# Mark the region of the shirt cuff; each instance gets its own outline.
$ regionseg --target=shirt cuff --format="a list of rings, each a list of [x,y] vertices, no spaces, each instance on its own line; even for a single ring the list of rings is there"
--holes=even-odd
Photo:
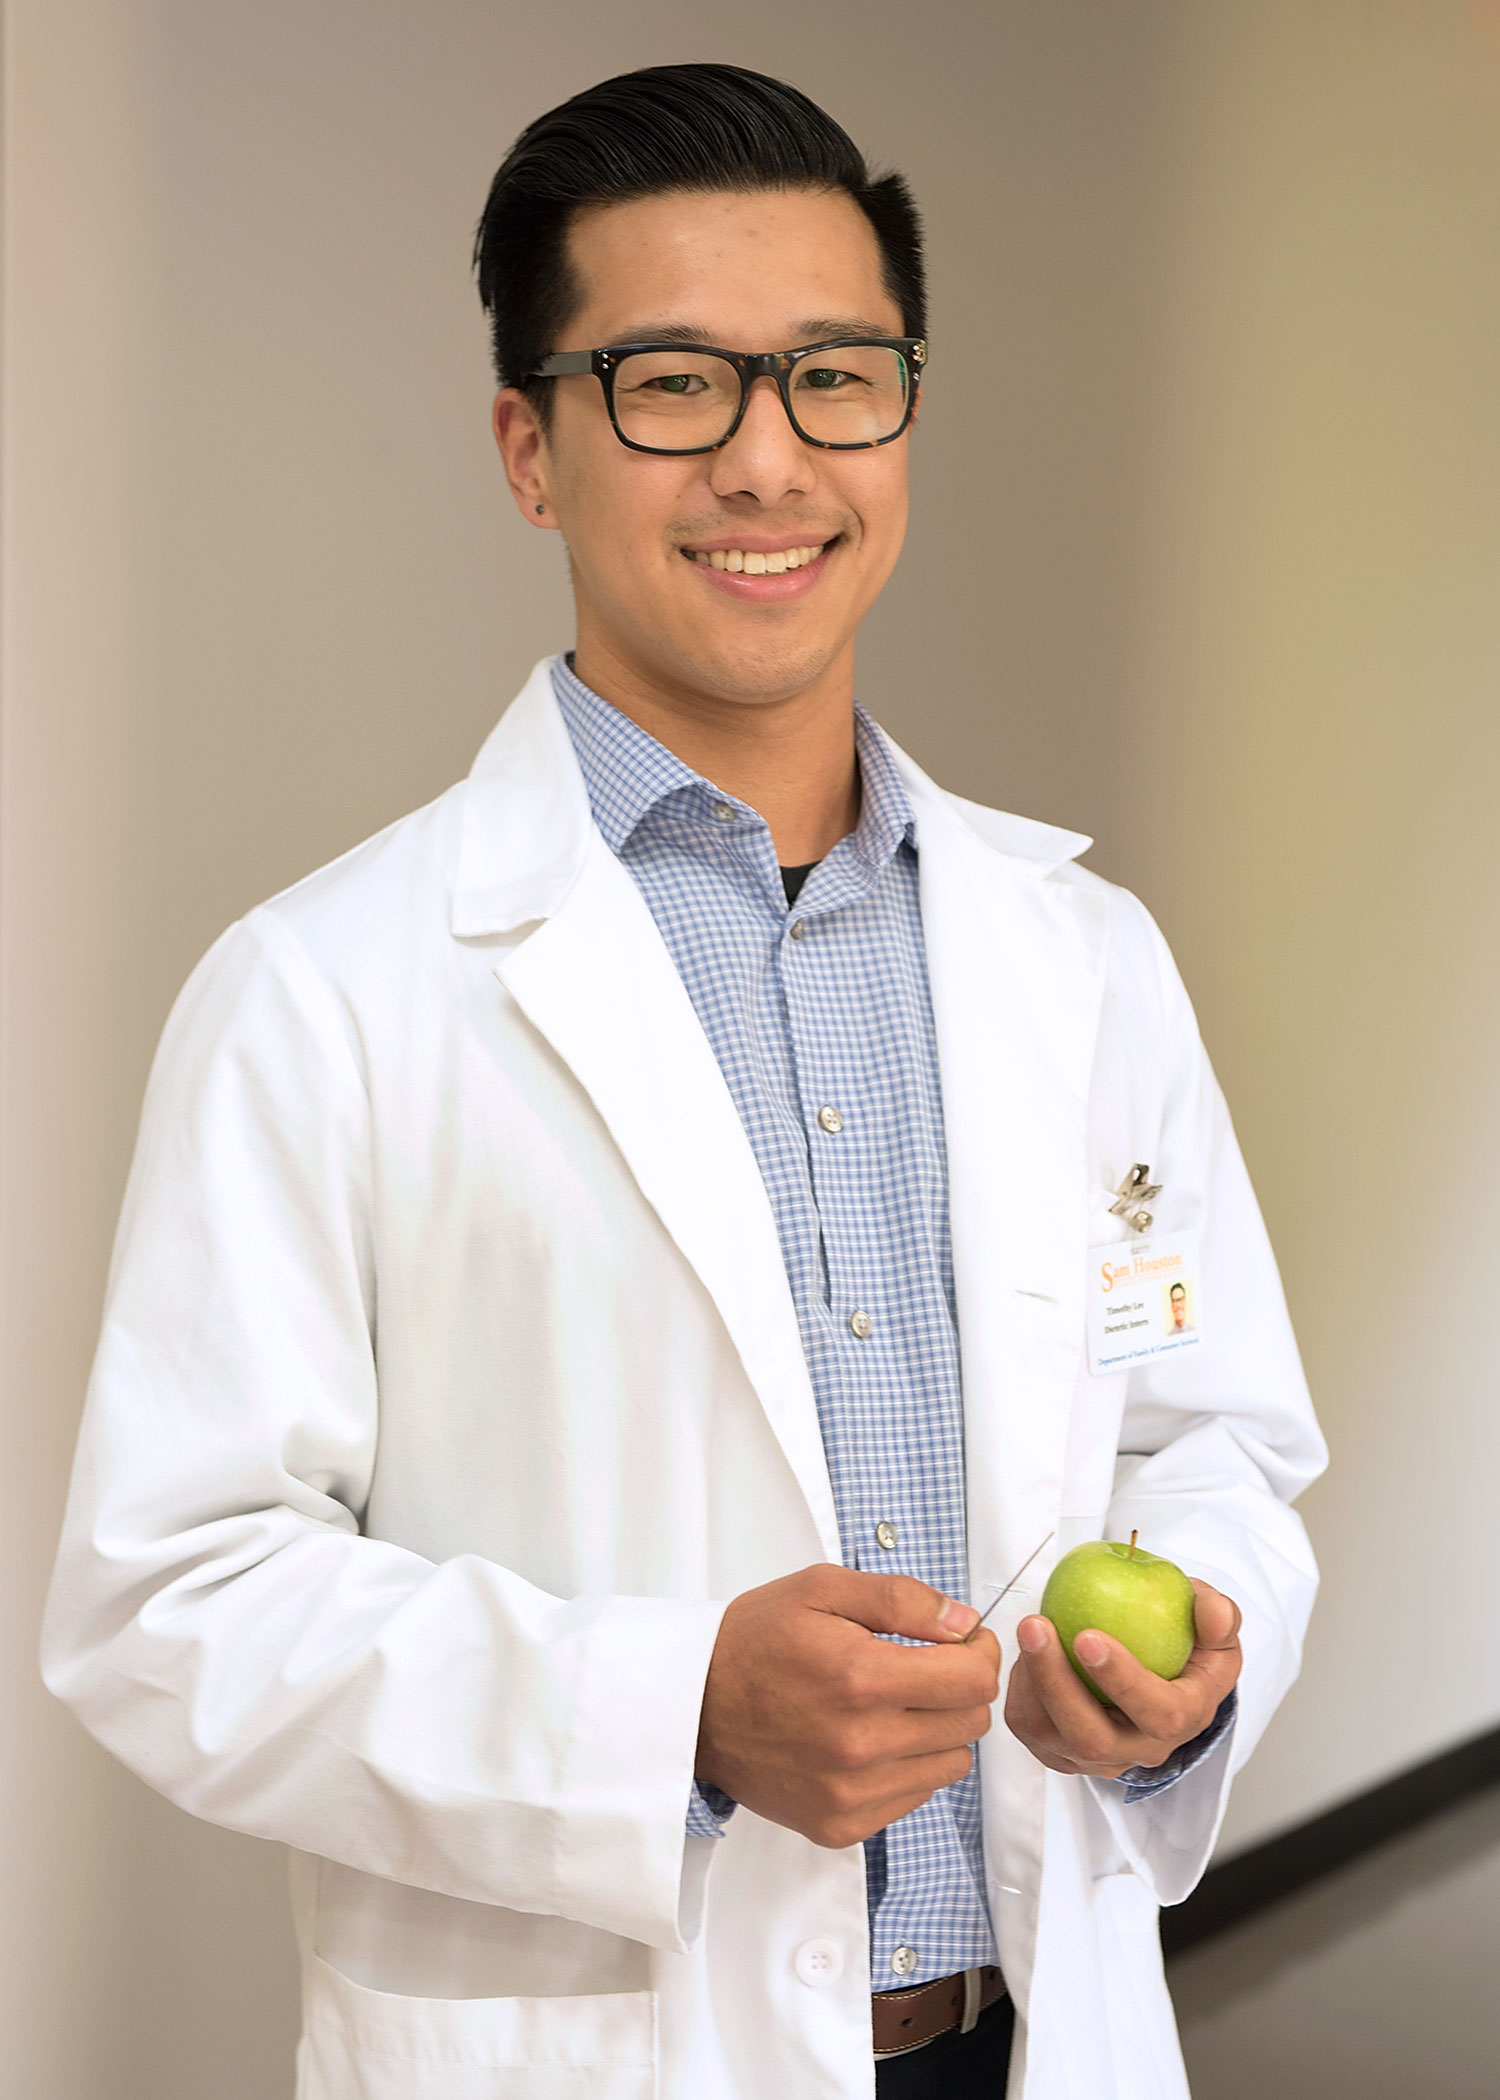
[[[687,1809],[686,1826],[688,1834],[716,1838],[722,1836],[729,1817],[737,1805],[733,1799],[711,1784],[694,1780]]]
[[[1152,1799],[1168,1790],[1210,1756],[1233,1726],[1238,1707],[1237,1688],[1231,1690],[1207,1728],[1194,1738],[1178,1747],[1159,1767],[1136,1765],[1108,1783],[1121,1788],[1125,1805],[1130,1806]]]

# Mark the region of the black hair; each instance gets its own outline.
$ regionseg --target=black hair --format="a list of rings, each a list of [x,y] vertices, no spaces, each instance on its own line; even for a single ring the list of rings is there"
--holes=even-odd
[[[1185,1284],[1179,1280],[1172,1283],[1169,1288],[1169,1297],[1181,1292],[1186,1299],[1187,1292]]]
[[[667,193],[790,189],[843,190],[859,205],[877,235],[886,285],[901,309],[904,333],[926,334],[926,297],[920,221],[909,187],[897,172],[875,177],[844,129],[798,89],[766,76],[724,64],[689,64],[646,68],[603,81],[535,120],[518,138],[494,178],[476,234],[473,257],[481,301],[490,318],[494,365],[501,386],[522,386],[545,419],[552,383],[530,377],[576,308],[580,292],[567,261],[566,236],[572,216],[582,208]]]

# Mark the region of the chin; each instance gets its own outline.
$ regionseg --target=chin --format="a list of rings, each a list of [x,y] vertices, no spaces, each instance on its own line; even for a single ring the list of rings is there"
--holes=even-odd
[[[782,668],[766,667],[758,674],[740,663],[730,667],[705,667],[699,680],[704,689],[727,701],[747,706],[776,704],[804,693],[815,684],[828,666],[825,661],[804,667],[789,665]]]
[[[683,653],[683,671],[695,682],[728,698],[767,702],[806,690],[826,673],[847,645],[847,637],[841,635],[825,641],[771,642],[751,651],[726,639]]]

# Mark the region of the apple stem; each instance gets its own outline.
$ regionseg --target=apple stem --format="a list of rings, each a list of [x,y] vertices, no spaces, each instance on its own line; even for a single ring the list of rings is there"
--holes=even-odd
[[[1135,1556],[1136,1546],[1139,1534],[1138,1531],[1133,1529],[1131,1535],[1129,1553],[1128,1557],[1133,1560]]]

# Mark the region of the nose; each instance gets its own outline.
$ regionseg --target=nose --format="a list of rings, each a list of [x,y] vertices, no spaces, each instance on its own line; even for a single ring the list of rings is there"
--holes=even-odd
[[[806,494],[816,481],[815,450],[804,443],[793,429],[773,379],[762,374],[752,382],[742,420],[732,439],[710,458],[709,480],[717,496],[749,495],[762,504],[772,505],[790,494]]]

